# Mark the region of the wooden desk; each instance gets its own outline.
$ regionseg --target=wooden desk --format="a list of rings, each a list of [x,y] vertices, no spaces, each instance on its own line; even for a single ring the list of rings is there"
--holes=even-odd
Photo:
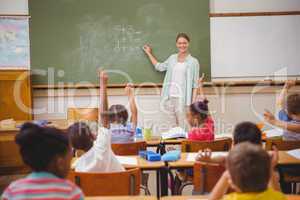
[[[279,151],[279,157],[278,164],[281,165],[300,165],[300,159],[294,158],[296,157],[291,156],[285,151]]]
[[[173,162],[169,162],[168,165],[171,168],[192,168],[195,162],[196,161],[187,161],[187,157],[188,153],[181,153],[181,158],[177,161]],[[279,151],[279,156],[278,165],[300,165],[300,159],[298,159],[289,155],[286,151]]]
[[[152,196],[112,196],[100,197],[96,196],[98,197],[85,197],[86,200],[157,200],[157,198]]]
[[[49,120],[49,124],[46,126],[53,127],[54,127],[64,131],[67,130],[67,129],[70,125],[74,123],[74,121],[62,120]],[[0,136],[7,135],[17,134],[19,131],[21,129],[17,127],[19,127],[26,122],[31,122],[29,121],[16,121],[16,127],[10,128],[1,128],[0,126]]]

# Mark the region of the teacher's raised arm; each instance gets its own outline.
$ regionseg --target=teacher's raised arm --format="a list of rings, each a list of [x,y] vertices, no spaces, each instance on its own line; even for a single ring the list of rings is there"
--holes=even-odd
[[[179,126],[183,126],[185,106],[189,105],[196,100],[197,90],[198,86],[199,72],[199,68],[200,68],[198,60],[189,54],[189,49],[190,39],[188,35],[184,33],[179,33],[176,38],[176,45],[178,52],[170,56],[167,60],[163,62],[159,62],[155,57],[152,52],[152,48],[148,45],[144,45],[143,49],[146,54],[151,62],[154,66],[156,70],[161,71],[166,71],[166,73],[163,84],[162,95],[162,99],[164,103],[166,109],[170,114],[174,116],[176,125]]]

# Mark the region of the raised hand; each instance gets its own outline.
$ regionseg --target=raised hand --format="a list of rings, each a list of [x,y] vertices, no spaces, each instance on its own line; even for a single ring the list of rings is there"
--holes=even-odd
[[[296,80],[287,80],[285,83],[284,87],[287,89],[289,89],[294,86],[296,85]]]
[[[134,94],[134,87],[132,83],[127,83],[125,89],[125,94],[128,96],[133,96]]]
[[[108,77],[107,73],[103,70],[99,69],[98,71],[98,75],[100,80],[100,84],[102,85],[105,84],[106,85],[108,81]]]

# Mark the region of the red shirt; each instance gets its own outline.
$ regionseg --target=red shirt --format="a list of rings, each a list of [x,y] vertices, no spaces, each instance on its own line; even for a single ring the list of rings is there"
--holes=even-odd
[[[212,118],[208,116],[204,122],[201,127],[193,127],[188,133],[188,139],[193,140],[206,141],[210,141],[214,140],[214,122]]]

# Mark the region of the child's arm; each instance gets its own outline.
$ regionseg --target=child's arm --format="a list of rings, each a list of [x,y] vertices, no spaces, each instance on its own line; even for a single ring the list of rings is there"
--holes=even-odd
[[[101,123],[103,127],[108,128],[109,128],[108,111],[108,106],[107,91],[107,87],[108,77],[105,71],[99,70],[99,74],[100,84],[100,116],[99,114],[100,119],[100,123]]]
[[[137,118],[138,114],[135,100],[135,97],[133,85],[128,83],[125,88],[125,92],[128,97],[130,106],[131,114],[131,122],[134,128],[138,127],[137,126]]]
[[[270,187],[277,191],[281,191],[279,181],[279,175],[277,171],[275,169],[276,165],[277,167],[279,157],[278,150],[274,145],[272,153],[271,151],[270,153],[269,151],[269,154],[271,158],[271,176],[269,182],[269,187]]]
[[[280,108],[281,110],[284,106],[284,100],[287,96],[288,91],[291,87],[295,86],[296,82],[296,80],[287,80],[284,85],[283,89],[282,89],[277,101],[277,104]]]
[[[266,121],[272,125],[276,126],[285,130],[286,130],[296,133],[300,133],[300,124],[297,124],[283,121],[276,119],[272,113],[266,110],[264,114],[264,117]]]
[[[222,198],[227,191],[230,185],[229,184],[229,172],[227,171],[225,171],[222,176],[217,183],[210,194],[208,199],[211,200],[218,200],[222,199]]]

